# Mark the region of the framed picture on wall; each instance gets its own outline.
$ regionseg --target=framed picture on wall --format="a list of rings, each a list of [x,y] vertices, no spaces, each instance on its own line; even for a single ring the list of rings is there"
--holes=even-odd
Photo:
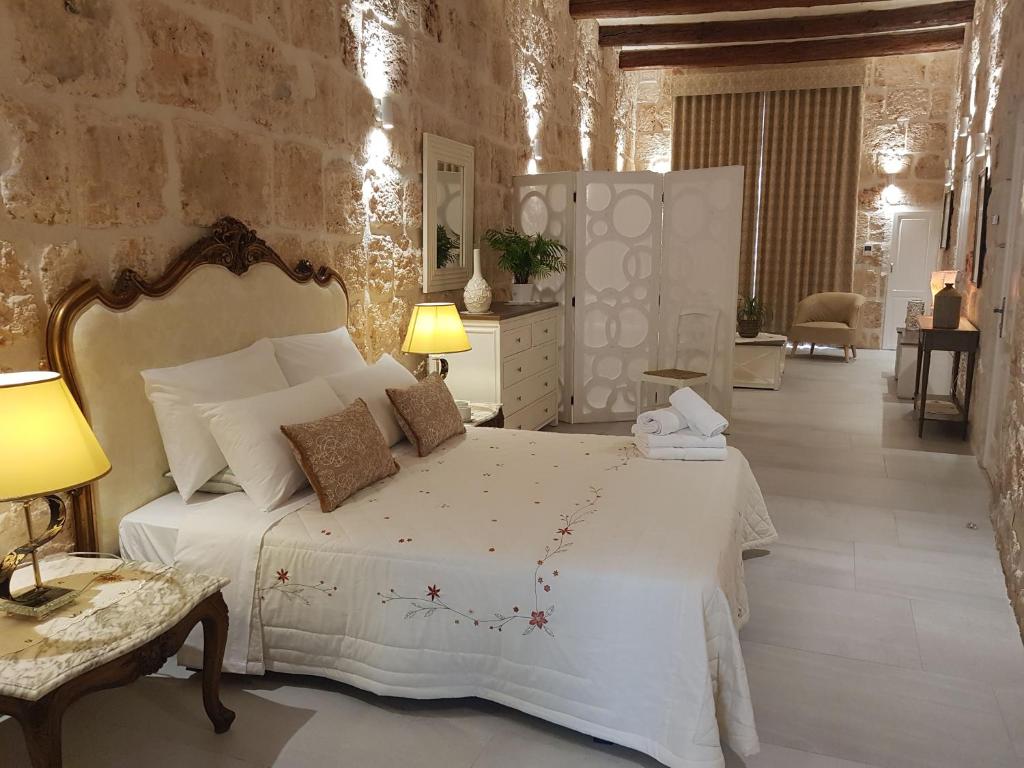
[[[940,244],[941,249],[947,250],[950,246],[951,229],[955,205],[955,192],[952,187],[945,192],[944,199],[941,223]]]
[[[987,247],[986,240],[987,240],[988,208],[991,189],[988,169],[986,166],[978,175],[975,193],[975,209],[973,250],[969,265],[972,282],[979,288],[982,284],[984,264]]]

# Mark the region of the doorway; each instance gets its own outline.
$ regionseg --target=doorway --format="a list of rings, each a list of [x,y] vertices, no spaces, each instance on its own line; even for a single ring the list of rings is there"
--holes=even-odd
[[[908,302],[917,299],[925,301],[926,311],[931,303],[930,278],[935,266],[940,240],[940,212],[936,210],[911,210],[903,209],[894,214],[886,297],[882,344],[884,349],[895,349],[897,344],[897,328],[904,324]]]

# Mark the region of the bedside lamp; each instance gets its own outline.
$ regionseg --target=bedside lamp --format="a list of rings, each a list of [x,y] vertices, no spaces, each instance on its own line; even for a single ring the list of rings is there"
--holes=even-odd
[[[471,349],[468,337],[456,306],[452,303],[424,303],[415,305],[404,342],[401,348],[402,352],[414,354],[437,355],[464,352]],[[446,377],[448,370],[447,360],[440,358],[430,358],[438,363],[438,371],[442,377]]]
[[[57,494],[89,483],[107,474],[111,466],[60,374],[47,371],[0,374],[0,502],[18,502],[23,509],[29,541],[0,558],[0,611],[40,618],[73,600],[76,592],[58,587],[48,587],[42,583],[36,550],[58,535],[65,525],[66,511],[63,499]],[[16,595],[11,594],[11,580],[16,569],[27,557],[32,559],[35,587]],[[32,532],[30,503],[43,496],[49,505],[50,521],[46,531],[37,537]]]

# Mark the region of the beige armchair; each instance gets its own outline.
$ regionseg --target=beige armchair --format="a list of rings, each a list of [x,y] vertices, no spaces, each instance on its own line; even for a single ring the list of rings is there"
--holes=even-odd
[[[792,345],[792,354],[795,354],[798,343],[807,342],[811,345],[810,354],[812,355],[817,344],[840,347],[844,349],[844,358],[848,363],[851,353],[856,358],[856,338],[860,325],[862,307],[866,300],[861,294],[837,292],[824,292],[809,296],[800,301],[797,307],[795,320],[788,335]]]

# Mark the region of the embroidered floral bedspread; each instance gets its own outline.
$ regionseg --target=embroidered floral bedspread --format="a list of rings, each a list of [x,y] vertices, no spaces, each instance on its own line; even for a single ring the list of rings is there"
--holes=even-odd
[[[721,740],[743,755],[757,751],[758,743],[737,632],[748,614],[741,550],[776,538],[760,492],[744,456],[732,450],[726,462],[654,462],[638,457],[629,439],[474,428],[421,460],[403,443],[396,454],[402,469],[396,476],[368,488],[328,515],[310,503],[284,517],[265,535],[257,576],[251,654],[261,654],[266,669],[327,676],[379,694],[423,698],[479,696],[652,755],[669,766],[721,766]]]

